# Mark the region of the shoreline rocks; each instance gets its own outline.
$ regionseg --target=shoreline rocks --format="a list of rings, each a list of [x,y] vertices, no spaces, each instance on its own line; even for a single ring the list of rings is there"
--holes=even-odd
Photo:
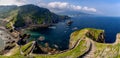
[[[116,39],[114,43],[112,44],[116,44],[120,43],[120,34],[119,32],[116,36]]]
[[[68,25],[68,26],[72,24],[74,22],[72,20],[68,20],[66,24]]]

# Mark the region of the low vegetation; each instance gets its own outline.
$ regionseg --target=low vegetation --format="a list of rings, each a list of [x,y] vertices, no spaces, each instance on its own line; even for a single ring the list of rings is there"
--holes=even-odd
[[[89,53],[93,53],[94,54],[90,56],[93,56],[95,58],[112,58],[110,57],[115,58],[119,58],[120,56],[120,52],[119,47],[120,49],[120,43],[118,42],[115,44],[110,44],[104,43],[105,38],[104,37],[104,30],[89,28],[84,28],[86,29],[78,30],[76,31],[71,34],[70,39],[69,49],[68,50],[60,51],[59,53],[51,54],[52,53],[44,54],[37,54],[33,53],[33,50],[36,45],[35,46],[36,42],[34,41],[32,41],[24,45],[20,45],[20,46],[16,44],[16,46],[7,53],[5,55],[1,55],[0,58],[24,58],[28,57],[41,58],[75,58],[79,57],[84,54],[87,54],[87,53],[84,52],[89,52],[88,54],[89,55]],[[94,48],[95,48],[94,52],[90,52],[92,50],[91,49]],[[95,46],[94,47],[91,46],[91,44]],[[117,39],[119,42],[119,37]],[[88,51],[89,49],[90,49],[90,51]],[[92,48],[89,48],[91,47],[92,47]]]
[[[6,26],[7,28],[12,29],[12,27],[18,28],[23,27],[35,25],[45,24],[49,25],[53,23],[57,23],[59,21],[63,19],[65,19],[70,18],[68,16],[58,15],[54,13],[49,11],[48,9],[40,7],[30,4],[29,5],[17,6],[0,6],[0,18],[6,19],[10,21],[6,24]]]

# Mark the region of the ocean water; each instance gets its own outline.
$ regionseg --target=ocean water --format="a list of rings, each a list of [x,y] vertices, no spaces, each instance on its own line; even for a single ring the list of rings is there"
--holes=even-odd
[[[59,48],[60,50],[64,50],[68,48],[70,36],[71,33],[75,31],[74,29],[73,31],[73,28],[77,28],[77,30],[83,29],[86,28],[92,28],[101,29],[105,30],[105,42],[107,43],[111,43],[115,42],[116,38],[116,34],[120,32],[120,25],[119,27],[120,23],[120,17],[111,17],[95,16],[75,16],[77,17],[73,17],[70,19],[74,22],[69,26],[66,25],[66,21],[59,22],[59,23],[52,27],[44,29],[39,28],[39,29],[35,31],[36,30],[29,31],[29,32],[32,36],[31,35],[31,40],[39,38],[40,36],[44,36],[45,38],[46,39],[42,42],[39,43],[48,43],[52,46],[56,45],[60,47]]]

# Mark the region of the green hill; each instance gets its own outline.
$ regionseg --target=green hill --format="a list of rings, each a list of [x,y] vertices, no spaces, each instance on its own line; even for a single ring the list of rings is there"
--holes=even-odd
[[[52,12],[45,8],[39,7],[35,5],[29,4],[30,5],[26,5],[20,6],[16,8],[7,14],[11,13],[13,14],[8,17],[11,17],[7,19],[10,20],[7,25],[7,28],[12,28],[13,27],[17,28],[22,27],[26,27],[34,25],[34,26],[37,25],[42,25],[40,24],[47,25],[51,25],[51,24],[59,22],[60,20],[70,18],[67,16],[58,15]]]

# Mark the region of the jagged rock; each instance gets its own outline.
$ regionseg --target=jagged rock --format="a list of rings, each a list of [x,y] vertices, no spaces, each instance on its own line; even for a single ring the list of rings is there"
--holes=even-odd
[[[104,43],[105,41],[105,37],[104,33],[100,33],[100,35],[98,37],[97,42],[99,42]]]
[[[73,22],[74,21],[68,20],[67,23],[68,26],[72,24]]]
[[[88,37],[97,42],[104,43],[105,41],[104,31],[98,30],[91,30],[87,32],[86,35]]]
[[[22,34],[24,35],[20,35],[20,38],[17,43],[19,44],[17,45],[25,45],[28,41],[29,36],[30,38],[30,34]]]
[[[44,50],[43,52],[36,41],[35,47],[36,48],[34,48],[32,53],[39,54],[44,54]]]

